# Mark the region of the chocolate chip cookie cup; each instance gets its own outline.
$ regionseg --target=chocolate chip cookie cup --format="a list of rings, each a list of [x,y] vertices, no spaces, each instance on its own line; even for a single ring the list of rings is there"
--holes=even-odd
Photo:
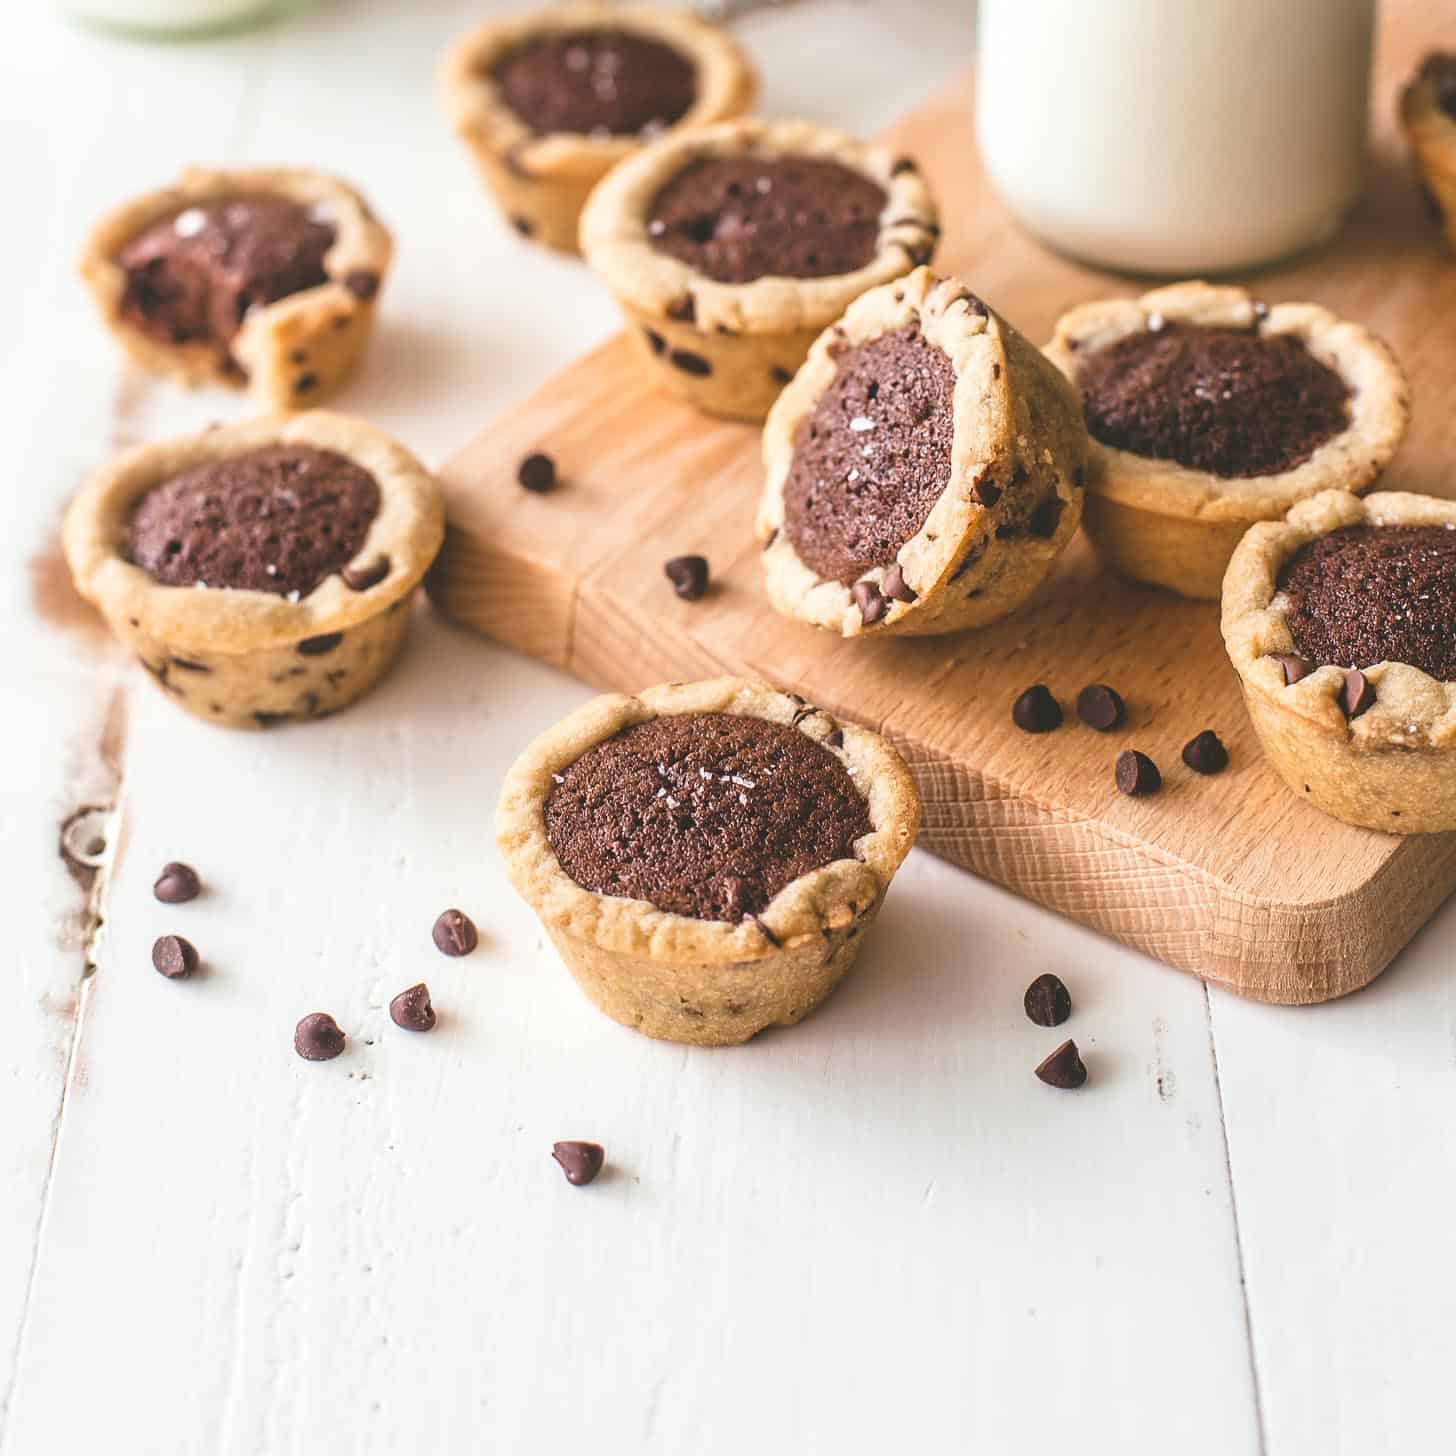
[[[1456,503],[1413,494],[1377,492],[1363,498],[1333,490],[1299,503],[1283,521],[1255,525],[1236,549],[1223,587],[1223,637],[1265,753],[1293,792],[1339,820],[1399,835],[1456,830]]]
[[[663,133],[735,118],[752,107],[757,76],[743,52],[726,32],[683,10],[645,6],[570,3],[484,24],[458,41],[446,56],[441,79],[444,103],[453,127],[470,150],[502,212],[523,236],[564,251],[577,251],[579,217],[589,193],[611,168]]]
[[[497,835],[513,884],[538,915],[583,991],[608,1016],[651,1037],[701,1045],[740,1044],[768,1026],[795,1024],[822,1002],[850,969],[896,871],[912,846],[920,821],[920,798],[903,760],[882,738],[759,683],[727,678],[597,698],[533,742],[507,775],[497,814]]]
[[[391,235],[374,219],[360,194],[339,179],[305,169],[190,169],[185,170],[174,185],[127,202],[100,219],[87,239],[79,267],[104,321],[128,355],[143,368],[189,386],[216,385],[248,389],[260,406],[276,410],[308,409],[340,387],[365,352],[392,251]]]
[[[861,294],[930,260],[939,235],[936,207],[914,162],[808,122],[746,120],[664,139],[612,172],[592,195],[582,216],[581,243],[588,262],[616,296],[646,362],[667,389],[712,414],[761,420],[805,358],[814,339]]]
[[[1416,75],[1403,91],[1400,100],[1400,119],[1417,164],[1432,220],[1443,229],[1449,245],[1456,248],[1456,53],[1434,52],[1426,57]]]
[[[766,481],[756,520],[768,593],[777,611],[840,634],[932,635],[985,625],[1008,615],[1032,595],[1075,532],[1081,515],[1087,442],[1074,392],[1037,349],[962,284],[922,269],[860,297],[816,342],[806,365],[779,398],[767,421],[762,442]]]
[[[443,540],[443,507],[437,484],[408,452],[373,427],[344,416],[314,411],[286,419],[261,419],[130,450],[97,472],[70,506],[63,531],[66,554],[78,591],[101,610],[112,630],[169,695],[199,717],[228,726],[256,728],[327,715],[351,703],[380,679],[402,646],[409,618],[408,601]]]
[[[1105,562],[1124,575],[1198,599],[1217,599],[1229,560],[1244,532],[1257,521],[1279,519],[1298,501],[1330,488],[1359,492],[1371,486],[1394,455],[1409,423],[1408,386],[1390,350],[1368,331],[1310,303],[1261,304],[1242,289],[1194,282],[1164,287],[1137,298],[1088,303],[1061,317],[1045,353],[1078,388],[1092,444],[1084,525]]]

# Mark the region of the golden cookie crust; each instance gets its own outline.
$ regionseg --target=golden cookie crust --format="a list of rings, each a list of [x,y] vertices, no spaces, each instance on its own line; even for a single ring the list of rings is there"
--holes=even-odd
[[[1399,116],[1422,178],[1449,245],[1456,249],[1456,121],[1438,105],[1436,80],[1422,69],[1402,91],[1399,104]]]
[[[366,349],[393,248],[389,232],[374,218],[361,194],[338,178],[304,168],[216,169],[196,166],[185,169],[173,185],[132,199],[104,215],[93,227],[83,247],[79,268],[107,328],[139,366],[190,387],[213,385],[248,389],[260,407],[271,410],[308,409],[334,393],[352,372]],[[205,342],[170,345],[138,329],[121,314],[126,276],[116,259],[123,247],[152,223],[188,208],[239,196],[277,197],[325,212],[337,235],[323,262],[330,281],[251,310],[226,351]],[[379,280],[369,297],[361,297],[343,281],[354,274],[372,274]],[[244,367],[245,381],[229,363],[230,357]]]
[[[817,340],[804,367],[781,394],[764,428],[763,451],[766,479],[756,522],[768,592],[776,611],[843,635],[933,635],[986,625],[1011,613],[1036,590],[1076,531],[1082,514],[1087,445],[1080,407],[1066,381],[1027,340],[958,281],[924,269],[865,294]],[[956,375],[950,479],[919,532],[901,547],[895,558],[859,578],[880,593],[889,569],[897,563],[916,600],[883,599],[884,615],[868,626],[850,586],[821,578],[802,561],[784,528],[784,492],[801,424],[836,378],[838,352],[913,323],[949,357]],[[1062,507],[1053,536],[998,536],[997,529],[1025,501],[1053,491]],[[973,493],[984,482],[995,482],[1001,493],[992,506],[981,505]]]
[[[631,30],[668,44],[695,62],[698,91],[691,107],[664,135],[737,117],[750,110],[757,92],[757,75],[747,56],[727,32],[688,11],[655,6],[596,3],[570,3],[485,23],[461,38],[449,49],[439,74],[442,102],[454,131],[468,147],[485,182],[506,218],[526,237],[562,251],[578,252],[578,226],[582,209],[592,188],[616,165],[640,151],[645,143],[638,137],[533,132],[503,101],[489,71],[509,52],[534,37],[553,32],[603,28]]]
[[[821,1003],[850,968],[896,871],[913,844],[922,814],[919,794],[901,756],[883,739],[759,682],[723,678],[655,687],[634,696],[612,694],[598,697],[535,740],[514,764],[503,785],[496,820],[497,836],[513,885],[536,912],[581,988],[607,1015],[654,1038],[704,1045],[737,1044],[770,1025],[792,1025]],[[558,775],[594,746],[627,727],[662,715],[728,713],[792,725],[839,758],[867,802],[872,830],[854,844],[855,858],[832,862],[787,884],[761,914],[736,925],[667,913],[644,901],[604,895],[582,888],[564,872],[549,842],[544,807]]]
[[[914,162],[811,122],[744,120],[665,138],[613,171],[591,195],[581,221],[581,247],[591,267],[614,293],[647,362],[668,389],[708,412],[735,418],[762,420],[818,335],[866,291],[907,274],[930,257],[939,234],[938,213],[929,188]],[[887,193],[873,259],[856,272],[820,278],[768,276],[741,284],[719,282],[653,247],[647,229],[650,206],[664,185],[695,159],[744,156],[807,157],[835,162],[873,178]]]
[[[1326,491],[1295,505],[1283,521],[1259,523],[1248,531],[1230,562],[1222,593],[1222,631],[1229,657],[1239,676],[1249,713],[1267,756],[1293,792],[1345,822],[1400,835],[1456,829],[1456,683],[1438,681],[1410,664],[1387,661],[1361,669],[1375,693],[1374,705],[1350,719],[1340,704],[1347,671],[1329,664],[1290,684],[1278,656],[1296,652],[1277,578],[1285,564],[1305,543],[1345,527],[1363,525],[1434,525],[1456,530],[1456,502],[1407,493],[1378,492],[1362,497],[1343,491]]]
[[[134,448],[95,472],[68,509],[62,535],[76,589],[99,609],[114,632],[170,694],[203,719],[232,726],[263,727],[285,719],[320,717],[345,706],[373,686],[397,655],[408,621],[408,600],[444,540],[443,501],[435,481],[409,452],[371,425],[343,415],[313,412],[287,417],[262,418]],[[370,471],[380,486],[380,508],[350,569],[361,570],[387,559],[387,573],[363,590],[352,590],[338,573],[328,576],[307,597],[294,598],[246,589],[181,587],[162,584],[122,555],[130,513],[144,494],[185,470],[268,446],[292,444],[332,450]]]
[[[1409,423],[1409,388],[1391,349],[1368,331],[1314,304],[1286,303],[1264,307],[1243,288],[1186,282],[1160,288],[1135,299],[1102,300],[1079,306],[1061,317],[1044,352],[1075,386],[1081,359],[1161,320],[1200,326],[1244,329],[1266,336],[1286,334],[1298,337],[1313,356],[1339,374],[1351,389],[1349,424],[1299,465],[1277,474],[1230,479],[1117,449],[1090,438],[1090,469],[1084,525],[1105,561],[1123,574],[1198,599],[1217,599],[1231,553],[1250,524],[1279,517],[1299,500],[1329,488],[1360,492],[1370,487],[1394,455]]]

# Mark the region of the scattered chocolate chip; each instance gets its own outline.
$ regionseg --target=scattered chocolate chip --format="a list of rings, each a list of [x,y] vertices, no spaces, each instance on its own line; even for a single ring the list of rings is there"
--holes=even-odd
[[[1024,1007],[1027,1017],[1038,1026],[1047,1027],[1059,1026],[1070,1018],[1072,1007],[1069,991],[1059,977],[1050,972],[1036,978],[1027,988],[1024,998]]]
[[[1348,670],[1345,674],[1340,694],[1340,703],[1348,719],[1353,719],[1360,716],[1374,706],[1376,699],[1376,690],[1364,673],[1358,670]]]
[[[305,373],[297,377],[294,383],[294,388],[297,393],[307,393],[315,389],[319,381],[317,375],[313,373]]]
[[[970,494],[973,501],[988,509],[994,507],[1002,496],[1001,488],[988,479],[982,478],[973,485]]]
[[[1147,755],[1135,750],[1126,750],[1118,756],[1115,768],[1115,778],[1118,789],[1126,795],[1135,796],[1151,795],[1161,788],[1161,775],[1156,765]]]
[[[897,562],[888,569],[883,578],[881,590],[886,597],[904,603],[911,603],[917,600],[918,594],[906,584],[901,566]]]
[[[1074,1041],[1069,1039],[1060,1046],[1038,1065],[1035,1071],[1036,1076],[1047,1085],[1060,1089],[1067,1090],[1081,1087],[1087,1081],[1087,1071]]]
[[[513,226],[522,237],[530,239],[534,234],[534,224],[528,219],[521,215],[514,215],[511,220]]]
[[[1013,721],[1018,728],[1030,733],[1044,733],[1060,727],[1063,721],[1063,711],[1055,698],[1044,684],[1036,684],[1023,692],[1014,702],[1012,713]]]
[[[866,581],[856,581],[851,588],[851,598],[860,611],[863,623],[867,626],[879,621],[887,611],[885,598],[873,583]]]
[[[1182,761],[1191,769],[1201,774],[1215,774],[1226,768],[1229,760],[1227,749],[1213,730],[1204,730],[1187,743],[1182,750]]]
[[[347,588],[356,591],[364,591],[384,580],[389,574],[391,567],[390,557],[381,555],[360,566],[350,566],[343,569],[341,577]]]
[[[432,927],[432,937],[437,948],[446,955],[457,957],[468,955],[476,949],[478,944],[478,932],[472,920],[460,910],[451,908],[441,913]]]
[[[696,601],[702,598],[706,592],[709,579],[709,565],[704,557],[697,555],[686,555],[669,559],[664,565],[664,572],[671,584],[676,595],[683,600]]]
[[[165,935],[155,941],[152,950],[152,962],[156,970],[169,979],[188,978],[195,972],[199,963],[199,955],[192,943],[182,937],[174,935]]]
[[[376,296],[380,285],[380,276],[376,271],[365,269],[355,269],[346,274],[343,281],[347,290],[361,301],[368,301]]]
[[[308,657],[321,656],[333,651],[343,640],[343,632],[334,632],[303,639],[298,643],[296,649],[299,654]]]
[[[589,1142],[571,1140],[557,1142],[553,1145],[552,1156],[562,1169],[568,1182],[574,1186],[584,1186],[591,1183],[599,1174],[604,1164],[605,1153],[601,1145]]]
[[[309,1061],[324,1061],[333,1059],[343,1052],[346,1042],[345,1034],[331,1015],[319,1011],[305,1016],[297,1024],[294,1035],[294,1049],[299,1056]]]
[[[525,489],[533,493],[545,493],[554,489],[558,483],[555,461],[550,455],[540,452],[534,452],[526,456],[519,464],[517,474],[518,483]]]
[[[158,901],[170,904],[184,903],[196,898],[200,891],[199,877],[193,868],[183,862],[167,862],[153,885],[154,896]]]
[[[661,355],[667,348],[666,340],[661,334],[649,328],[643,330],[646,341],[654,354]]]
[[[397,994],[390,1002],[389,1009],[391,1018],[396,1025],[406,1030],[418,1032],[428,1031],[436,1025],[437,1015],[432,1005],[429,991],[426,983],[419,983]]]
[[[669,352],[669,362],[680,371],[695,377],[705,377],[711,375],[713,371],[711,362],[700,354],[687,350],[675,348]]]
[[[1094,684],[1086,687],[1079,693],[1076,704],[1076,712],[1082,722],[1100,732],[1109,732],[1122,726],[1126,717],[1125,704],[1119,693],[1106,684]]]
[[[696,305],[693,295],[688,294],[670,305],[667,311],[668,317],[677,321],[689,323],[696,322]]]
[[[1279,663],[1283,671],[1285,684],[1291,685],[1300,681],[1315,670],[1315,664],[1296,654],[1274,654],[1274,660]]]

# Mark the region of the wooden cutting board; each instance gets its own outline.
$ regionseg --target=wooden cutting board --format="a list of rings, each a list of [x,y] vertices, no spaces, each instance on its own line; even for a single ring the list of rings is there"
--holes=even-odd
[[[574,365],[492,425],[444,469],[450,531],[428,589],[444,613],[605,689],[634,690],[656,682],[733,673],[755,675],[888,734],[908,757],[926,799],[925,848],[1171,964],[1255,998],[1292,1004],[1325,1001],[1369,983],[1456,886],[1456,835],[1400,839],[1342,825],[1299,801],[1263,762],[1220,640],[1217,608],[1131,585],[1102,571],[1081,537],[1033,604],[1009,622],[947,639],[843,641],[774,615],[765,602],[751,524],[761,479],[756,428],[709,420],[655,390],[621,336]],[[1423,214],[1394,121],[1395,93],[1428,42],[1416,3],[1388,4],[1375,82],[1375,150],[1368,193],[1336,245],[1253,280],[1263,298],[1316,300],[1371,326],[1394,344],[1415,385],[1415,424],[1386,484],[1392,488],[1448,494],[1456,442],[1456,267]],[[969,81],[960,83],[895,126],[888,143],[917,157],[939,191],[947,229],[936,267],[957,274],[1037,342],[1070,304],[1138,287],[1051,254],[1018,228],[985,184],[972,141]],[[1079,724],[1069,709],[1078,689],[1092,681],[1114,684],[1129,702],[1128,726],[1105,737]],[[1011,726],[1012,699],[1032,682],[1047,682],[1070,711],[1061,731],[1033,738]],[[1148,800],[1121,797],[1112,780],[1116,753],[1136,745],[1162,766],[1164,791]],[[708,557],[716,586],[700,603],[678,601],[662,574],[665,559],[689,552]],[[1209,726],[1229,745],[1231,768],[1205,780],[1183,768],[1181,745]],[[513,479],[521,456],[539,448],[556,457],[564,483],[552,495],[530,496]]]

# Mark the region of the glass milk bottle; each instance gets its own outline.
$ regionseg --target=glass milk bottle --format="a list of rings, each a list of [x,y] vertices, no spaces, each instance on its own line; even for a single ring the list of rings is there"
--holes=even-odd
[[[976,126],[982,158],[996,192],[1026,227],[1053,247],[1092,263],[1135,272],[1188,275],[1242,269],[1286,256],[1332,237],[1361,188],[1375,0],[980,0]]]

